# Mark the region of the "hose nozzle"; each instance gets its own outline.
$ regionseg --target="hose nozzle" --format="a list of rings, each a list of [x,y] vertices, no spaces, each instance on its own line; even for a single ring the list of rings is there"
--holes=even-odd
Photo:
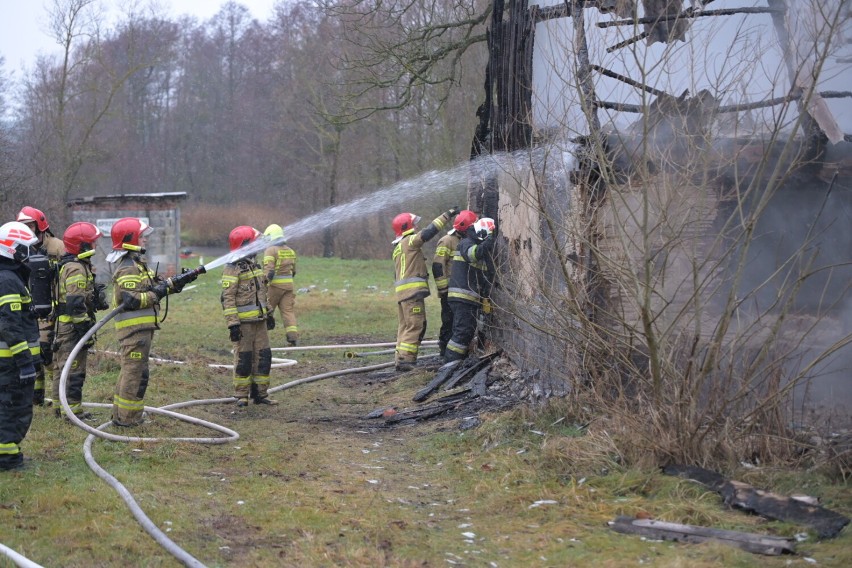
[[[197,279],[199,275],[206,273],[206,269],[204,266],[200,266],[192,270],[184,269],[180,274],[166,279],[166,282],[169,289],[175,292],[180,292],[184,286]]]

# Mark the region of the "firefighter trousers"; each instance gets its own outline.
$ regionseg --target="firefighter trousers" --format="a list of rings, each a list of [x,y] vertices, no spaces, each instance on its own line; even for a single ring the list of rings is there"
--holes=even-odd
[[[404,300],[398,303],[398,328],[395,355],[396,363],[416,363],[419,347],[426,332],[427,325],[424,298]]]
[[[463,359],[467,357],[469,346],[475,335],[480,306],[472,303],[460,301],[452,301],[451,299],[450,303],[452,307],[453,319],[452,337],[448,343],[445,354],[445,360],[449,362]]]
[[[452,306],[449,302],[446,294],[440,296],[441,310],[441,327],[439,333],[438,343],[439,347],[439,353],[442,357],[445,355],[446,347],[452,336],[453,318]]]
[[[268,303],[270,314],[274,313],[275,307],[280,310],[281,316],[286,334],[286,340],[289,342],[296,342],[299,338],[299,333],[295,313],[295,293],[292,288],[288,289],[278,287],[274,285],[270,285],[268,289]]]
[[[39,404],[44,403],[44,399],[48,384],[53,382],[54,376],[58,382],[58,373],[53,373],[57,368],[55,364],[53,349],[55,337],[55,330],[56,322],[48,319],[38,319],[40,351],[41,349],[42,364],[37,371],[34,396],[34,403]]]
[[[69,357],[71,352],[81,336],[75,331],[72,325],[60,323],[57,329],[54,357],[58,371],[52,384],[52,398],[58,406],[60,399],[59,392],[61,372]],[[72,362],[66,384],[66,394],[69,405],[75,415],[83,413],[82,400],[82,392],[86,377],[88,348],[83,347]]]
[[[32,406],[34,387],[34,381],[22,383],[19,377],[19,370],[12,357],[0,357],[0,470],[10,469],[19,466],[23,461],[23,455],[20,445],[29,429],[33,416],[33,410]]]
[[[132,426],[141,424],[143,419],[144,397],[149,381],[149,356],[153,338],[154,330],[139,330],[120,340],[120,360],[121,368],[114,396],[112,417],[114,424],[122,426]]]
[[[252,398],[256,400],[267,398],[270,380],[271,362],[271,352],[265,320],[251,322],[243,322],[239,325],[243,336],[234,346],[234,396],[239,399]]]

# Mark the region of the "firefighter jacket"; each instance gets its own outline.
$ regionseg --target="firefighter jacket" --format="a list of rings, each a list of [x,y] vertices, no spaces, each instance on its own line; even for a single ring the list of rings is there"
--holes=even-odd
[[[459,243],[458,252],[453,258],[448,293],[448,301],[458,301],[480,305],[483,299],[489,296],[494,271],[490,253],[493,243],[493,236],[481,241],[467,234]]]
[[[235,263],[226,264],[223,271],[222,284],[221,303],[228,327],[246,322],[263,321],[268,315],[266,280],[262,269],[253,259],[245,258],[239,260]]]
[[[66,254],[60,259],[59,266],[57,319],[61,327],[73,326],[79,328],[84,327],[88,329],[95,321],[95,278],[90,259],[78,259],[74,254]]]
[[[287,290],[293,290],[294,284],[293,279],[296,273],[296,254],[294,250],[287,245],[269,246],[264,252],[263,259],[263,270],[269,285],[275,287]]]
[[[149,269],[138,253],[134,252],[128,252],[117,261],[112,277],[114,306],[119,306],[127,299],[131,301],[136,309],[126,309],[115,317],[115,327],[117,331],[119,340],[125,339],[137,331],[159,329],[157,322],[157,316],[159,308],[159,301],[155,293],[150,290],[158,282],[154,272]]]
[[[13,360],[19,369],[31,365],[38,365],[40,361],[39,331],[36,317],[31,308],[31,298],[26,286],[29,276],[29,271],[25,266],[6,258],[0,257],[0,357]]]
[[[423,244],[431,239],[441,231],[450,219],[450,215],[445,213],[435,219],[424,229],[415,233],[413,228],[394,241],[393,259],[395,264],[395,290],[397,302],[413,299],[421,299],[430,295],[426,263],[422,248]]]
[[[448,291],[452,258],[458,254],[458,245],[460,241],[460,237],[457,231],[453,230],[439,240],[436,246],[436,250],[432,265],[432,271],[439,296],[446,296]]]

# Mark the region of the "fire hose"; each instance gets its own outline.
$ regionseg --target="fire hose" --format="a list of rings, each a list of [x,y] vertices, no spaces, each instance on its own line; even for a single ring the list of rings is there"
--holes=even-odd
[[[87,331],[74,347],[61,371],[59,391],[62,410],[66,417],[74,424],[89,434],[84,443],[84,459],[92,471],[118,493],[142,528],[164,549],[185,566],[201,568],[205,565],[174,542],[146,515],[127,488],[99,465],[92,455],[92,446],[96,438],[122,442],[147,442],[174,441],[207,444],[224,444],[240,439],[237,432],[221,425],[173,411],[194,406],[232,403],[235,397],[227,397],[186,401],[159,407],[144,406],[144,412],[163,415],[219,432],[223,437],[178,437],[160,438],[117,435],[103,431],[113,423],[107,422],[96,428],[85,423],[73,413],[68,403],[66,389],[71,366],[88,340],[109,321],[122,311],[122,306],[114,309]],[[269,389],[270,394],[304,384],[330,378],[384,369],[394,366],[394,361],[355,368],[328,372],[292,381]],[[0,554],[7,556],[18,566],[25,568],[42,568],[38,564],[0,544]],[[281,348],[277,350],[291,350],[379,347],[395,344],[389,343],[319,346]],[[83,407],[112,408],[111,404],[86,402]],[[181,361],[162,361],[174,363]]]

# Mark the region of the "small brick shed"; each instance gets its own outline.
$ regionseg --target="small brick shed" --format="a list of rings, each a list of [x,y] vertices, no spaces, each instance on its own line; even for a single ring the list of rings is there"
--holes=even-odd
[[[110,272],[106,262],[106,256],[111,250],[110,229],[115,221],[125,217],[140,217],[155,229],[148,239],[146,254],[150,267],[165,276],[173,275],[179,270],[180,264],[179,252],[180,248],[180,203],[187,198],[186,192],[173,192],[169,193],[146,193],[83,197],[70,200],[66,203],[71,212],[71,222],[84,221],[94,223],[104,235],[98,245],[94,261],[99,281],[107,282]]]

